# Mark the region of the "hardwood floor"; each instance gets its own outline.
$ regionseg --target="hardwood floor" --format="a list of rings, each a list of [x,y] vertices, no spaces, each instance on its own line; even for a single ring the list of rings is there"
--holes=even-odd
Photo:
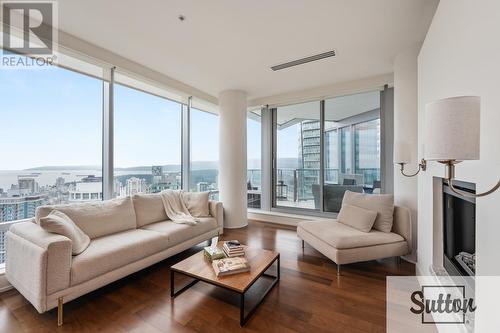
[[[395,258],[342,266],[342,276],[336,277],[336,265],[308,245],[303,250],[294,228],[254,221],[250,221],[249,227],[233,230],[225,229],[224,239],[236,239],[251,246],[278,250],[281,257],[281,279],[243,328],[239,327],[238,295],[201,282],[195,285],[171,301],[169,286],[169,266],[200,250],[204,244],[198,246],[64,305],[64,326],[57,328],[57,310],[40,315],[15,289],[0,294],[0,332],[97,332],[297,332],[385,332],[385,276],[390,275],[414,275],[414,265],[404,261],[398,267]],[[254,293],[261,287],[256,283]],[[175,286],[183,284],[180,279]]]

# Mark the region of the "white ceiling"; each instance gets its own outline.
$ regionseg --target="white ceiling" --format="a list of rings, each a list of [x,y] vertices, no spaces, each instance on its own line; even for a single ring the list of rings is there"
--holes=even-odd
[[[157,71],[214,96],[224,89],[241,89],[247,91],[249,98],[257,98],[328,85],[392,72],[394,58],[397,53],[423,40],[438,0],[261,0],[246,1],[226,0],[150,0],[146,1],[128,0],[59,0],[59,28],[63,31]],[[337,51],[336,57],[276,72],[271,71],[269,67],[281,63],[332,49]],[[180,13],[186,17],[184,23],[177,20]]]

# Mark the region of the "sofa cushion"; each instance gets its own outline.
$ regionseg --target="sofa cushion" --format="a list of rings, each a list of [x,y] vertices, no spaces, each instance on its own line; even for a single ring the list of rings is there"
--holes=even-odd
[[[371,194],[355,193],[350,191],[346,191],[343,198],[342,205],[351,205],[370,210],[377,211],[377,216],[373,228],[380,231],[389,233],[391,231],[393,223],[394,201],[394,196],[391,194]]]
[[[41,206],[37,208],[35,217],[38,224],[41,218],[47,216],[51,211],[55,209],[62,212],[68,216],[84,233],[88,235],[91,239],[119,232],[136,228],[136,218],[132,200],[130,197],[114,199],[111,200],[71,204],[47,206]]]
[[[377,212],[372,210],[368,210],[363,208],[345,204],[347,205],[343,205],[337,217],[338,222],[354,228],[361,231],[365,232],[369,232],[371,230],[377,216]]]
[[[312,235],[316,238],[324,242],[337,249],[346,249],[371,246],[405,241],[404,238],[397,234],[391,232],[387,233],[372,229],[370,232],[364,232],[338,222],[334,220],[329,221],[307,221],[299,223],[298,228]]]
[[[185,241],[194,237],[218,228],[215,218],[209,217],[207,218],[199,218],[199,222],[195,225],[178,224],[171,221],[166,221],[149,224],[140,228],[145,230],[154,231],[162,234],[168,236],[169,246],[174,246]]]
[[[77,255],[84,251],[90,243],[90,238],[65,214],[57,210],[53,210],[49,215],[40,219],[40,226],[45,230],[49,232],[57,234],[62,235],[70,239],[72,244],[72,254]]]
[[[137,219],[137,228],[151,223],[163,221],[168,220],[163,204],[160,193],[156,193],[154,194],[137,194],[132,197],[133,202]]]
[[[167,237],[159,233],[139,229],[135,229],[93,239],[87,249],[82,254],[73,257],[71,272],[71,285],[76,285],[121,267],[162,251],[169,247]]]
[[[186,192],[182,191],[181,194],[183,200],[188,210],[192,216],[197,217],[206,217],[210,216],[209,209],[209,196],[210,192]]]

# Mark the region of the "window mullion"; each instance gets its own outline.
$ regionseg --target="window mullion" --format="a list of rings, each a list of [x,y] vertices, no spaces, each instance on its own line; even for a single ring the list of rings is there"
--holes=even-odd
[[[106,200],[113,198],[115,196],[114,189],[114,113],[114,73],[115,69],[114,67],[110,69],[110,82],[103,81],[103,136],[102,140],[103,146],[102,152],[103,156],[102,164],[103,194],[103,199]]]
[[[190,177],[190,171],[191,161],[190,150],[191,146],[190,133],[191,121],[190,123],[191,111],[191,103],[192,99],[189,96],[187,105],[182,105],[182,113],[181,122],[182,126],[181,131],[182,135],[181,142],[181,186],[184,191],[189,191]]]

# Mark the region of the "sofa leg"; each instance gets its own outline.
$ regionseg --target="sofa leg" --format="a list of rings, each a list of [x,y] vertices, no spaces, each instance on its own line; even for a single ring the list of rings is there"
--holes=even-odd
[[[304,240],[301,241],[302,247],[303,250],[305,248],[305,244]]]
[[[398,256],[396,257],[396,261],[398,268],[401,264],[402,260],[400,256]]]
[[[340,276],[341,274],[341,265],[339,264],[337,264],[337,276]]]
[[[58,298],[58,326],[62,326],[63,324],[63,297],[59,297],[61,298]]]

